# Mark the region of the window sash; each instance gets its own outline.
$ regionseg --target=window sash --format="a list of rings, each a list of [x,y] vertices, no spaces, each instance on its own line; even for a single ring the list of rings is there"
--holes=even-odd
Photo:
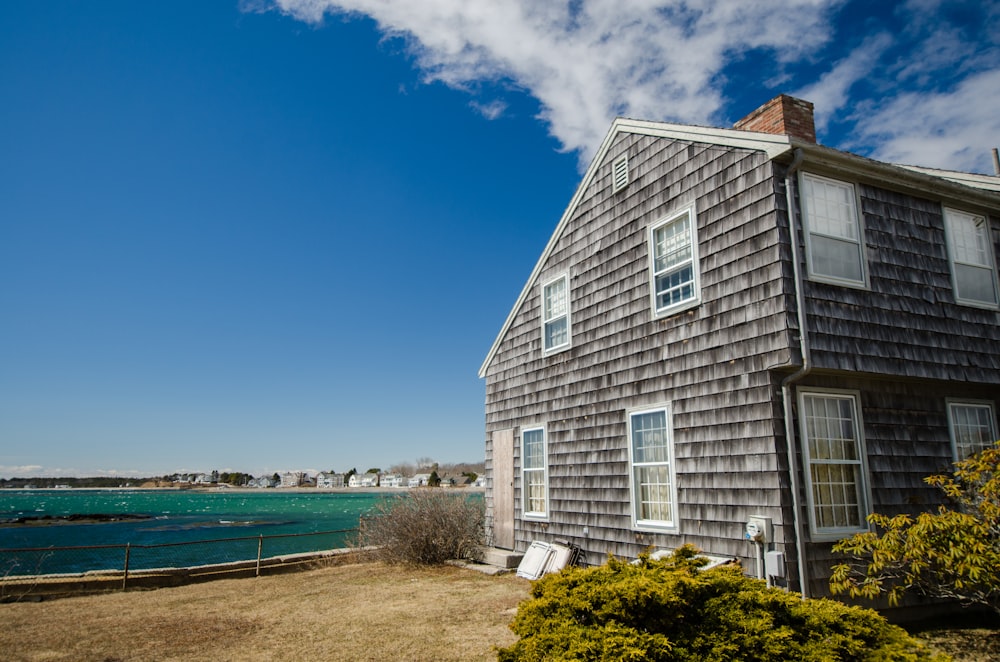
[[[545,516],[547,512],[547,474],[545,440],[545,428],[538,428],[522,431],[522,480],[523,506],[525,515],[534,516]]]
[[[975,453],[993,446],[997,439],[997,433],[995,427],[995,417],[992,405],[987,403],[951,402],[948,406],[949,427],[953,442],[954,460],[959,461]]]
[[[569,345],[569,317],[568,280],[567,276],[563,276],[543,286],[542,303],[543,333],[543,345],[545,352]]]
[[[682,213],[651,228],[650,237],[652,260],[653,288],[655,313],[660,313],[698,299],[697,284],[695,230],[692,210],[687,210]]]
[[[629,414],[630,451],[632,468],[633,513],[636,524],[663,528],[676,526],[676,495],[668,412],[665,408]]]
[[[999,302],[989,225],[985,217],[951,209],[945,209],[944,213],[949,259],[952,270],[956,301],[963,303],[981,304],[993,307]]]
[[[857,410],[857,398],[852,395],[821,393],[802,393],[801,400],[803,443],[808,470],[811,517],[814,531],[820,535],[864,530],[866,526],[867,509],[865,468],[860,423]]]
[[[802,173],[801,202],[805,220],[808,262],[811,277],[827,278],[837,282],[864,285],[865,281],[862,235],[853,185]]]

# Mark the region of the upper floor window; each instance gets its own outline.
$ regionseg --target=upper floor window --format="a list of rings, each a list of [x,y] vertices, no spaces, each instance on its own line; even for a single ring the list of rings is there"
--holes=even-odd
[[[633,517],[637,527],[666,528],[676,528],[678,523],[670,409],[668,404],[657,408],[631,412],[628,417],[628,431],[630,440],[631,484],[633,503]]]
[[[975,453],[990,447],[998,440],[995,424],[995,416],[992,403],[981,401],[956,401],[948,401],[948,416],[949,430],[952,442],[954,460],[959,461]]]
[[[536,428],[522,431],[522,490],[524,515],[528,517],[547,517],[547,471],[545,433],[545,428]]]
[[[994,261],[992,239],[988,221],[985,216],[944,208],[944,217],[948,250],[956,301],[965,304],[994,307],[998,305],[997,279]]]
[[[568,275],[564,274],[544,285],[542,289],[542,326],[543,352],[549,352],[569,348],[571,338]]]
[[[810,278],[846,285],[865,286],[864,254],[855,193],[853,185],[805,173],[801,174],[801,202],[805,232],[808,271]]]
[[[807,494],[810,511],[810,522],[814,537],[836,538],[867,529],[868,504],[864,446],[857,395],[843,392],[801,392],[800,397],[800,415],[804,455],[807,467],[806,478],[808,489]]]
[[[690,208],[661,221],[650,228],[650,247],[653,308],[656,315],[666,314],[696,304],[700,299],[695,212]]]

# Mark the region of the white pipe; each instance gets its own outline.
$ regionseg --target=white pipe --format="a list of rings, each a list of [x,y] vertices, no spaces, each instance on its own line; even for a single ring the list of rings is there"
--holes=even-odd
[[[799,329],[799,340],[802,364],[796,372],[782,380],[781,384],[783,401],[786,444],[792,501],[792,524],[794,531],[800,590],[803,599],[808,598],[808,589],[803,538],[799,521],[801,512],[799,500],[798,469],[795,453],[795,430],[792,403],[791,385],[805,377],[812,370],[808,342],[808,332],[804,298],[802,291],[799,255],[796,208],[792,188],[795,173],[803,158],[802,149],[795,149],[793,160],[785,174],[785,187],[792,255],[794,287]]]

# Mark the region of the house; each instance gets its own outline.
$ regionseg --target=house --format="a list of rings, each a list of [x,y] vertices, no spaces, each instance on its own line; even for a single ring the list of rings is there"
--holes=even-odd
[[[375,473],[356,474],[351,475],[348,483],[349,487],[377,487],[379,484],[379,475]]]
[[[404,486],[404,478],[398,474],[384,474],[380,480],[380,486],[387,488],[400,488]]]
[[[431,474],[427,473],[422,473],[420,474],[416,474],[408,479],[408,487],[412,488],[415,487],[420,487],[427,486],[430,480]]]
[[[827,595],[832,542],[867,529],[866,516],[875,511],[891,515],[933,508],[940,494],[921,480],[997,439],[997,404],[1000,397],[1000,300],[996,273],[1000,240],[1000,178],[879,162],[816,144],[812,103],[781,95],[728,129],[617,119],[612,126],[486,357],[479,374],[486,380],[486,498],[489,540],[494,547],[524,552],[533,541],[567,540],[581,547],[588,563],[691,543],[712,556],[737,558],[747,571],[811,596]]]
[[[280,474],[280,488],[298,487],[301,483],[304,475],[302,471],[293,471],[291,472],[284,472]]]
[[[340,488],[344,486],[344,474],[332,472],[319,472],[316,477],[316,487],[328,489],[333,488]]]

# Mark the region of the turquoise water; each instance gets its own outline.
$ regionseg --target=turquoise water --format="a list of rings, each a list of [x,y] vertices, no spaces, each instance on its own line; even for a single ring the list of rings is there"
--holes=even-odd
[[[12,553],[11,549],[93,546],[133,546],[129,568],[178,567],[256,558],[258,536],[265,536],[264,556],[346,547],[361,516],[381,501],[395,495],[377,492],[339,493],[263,490],[259,492],[123,490],[3,490],[0,494],[0,520],[51,515],[131,513],[149,515],[151,519],[117,522],[6,526],[0,526],[0,574],[39,574],[121,568],[122,549],[108,548],[41,553]],[[193,545],[174,545],[196,541],[216,541],[224,539],[228,541]],[[333,531],[339,533],[288,536]],[[152,549],[141,549],[152,545],[171,545]]]

